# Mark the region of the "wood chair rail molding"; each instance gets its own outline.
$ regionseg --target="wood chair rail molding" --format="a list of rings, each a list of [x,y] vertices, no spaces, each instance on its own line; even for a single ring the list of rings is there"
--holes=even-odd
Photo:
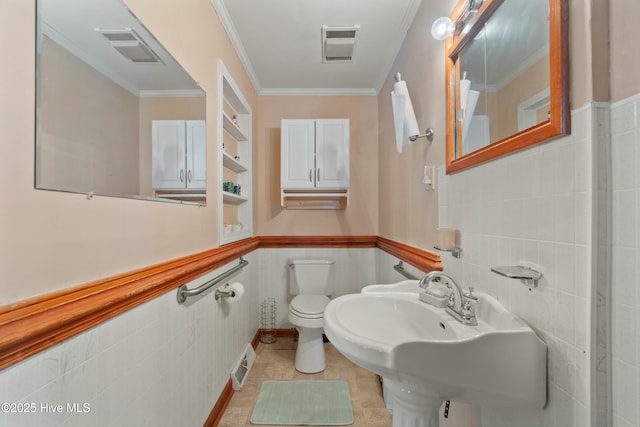
[[[0,370],[76,335],[120,314],[176,288],[259,248],[291,248],[296,247],[353,248],[376,247],[424,271],[442,270],[439,254],[434,253],[377,236],[266,236],[251,238],[195,254],[63,290],[0,307]]]

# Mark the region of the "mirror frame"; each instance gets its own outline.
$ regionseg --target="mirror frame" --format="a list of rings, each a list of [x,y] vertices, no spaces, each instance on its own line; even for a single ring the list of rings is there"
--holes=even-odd
[[[459,84],[460,68],[458,58],[484,26],[487,21],[505,0],[485,0],[473,17],[467,17],[469,0],[460,0],[449,17],[454,23],[460,19],[471,26],[469,31],[462,36],[458,30],[445,41],[446,116],[446,173],[449,174],[461,171],[534,145],[543,143],[570,133],[569,74],[569,17],[567,0],[549,0],[550,86],[550,119],[468,154],[456,158],[456,105],[459,105]]]

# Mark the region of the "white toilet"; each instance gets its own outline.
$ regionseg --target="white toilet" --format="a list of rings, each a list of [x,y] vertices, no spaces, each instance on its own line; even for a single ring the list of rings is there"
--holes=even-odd
[[[325,259],[295,259],[290,262],[289,287],[290,293],[295,296],[290,303],[288,316],[289,320],[296,328],[298,332],[298,342],[295,360],[295,369],[303,373],[315,373],[323,371],[326,365],[323,341],[324,313],[325,307],[330,301],[329,297],[334,291],[334,261]]]

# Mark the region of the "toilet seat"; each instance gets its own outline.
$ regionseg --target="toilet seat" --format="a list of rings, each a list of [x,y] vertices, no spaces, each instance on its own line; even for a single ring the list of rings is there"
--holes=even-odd
[[[297,295],[292,300],[289,306],[289,311],[299,317],[309,319],[320,319],[324,317],[324,311],[330,300],[326,295]]]

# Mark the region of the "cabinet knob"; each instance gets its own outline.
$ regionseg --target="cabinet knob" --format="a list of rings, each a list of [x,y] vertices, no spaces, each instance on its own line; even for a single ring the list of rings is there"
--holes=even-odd
[[[320,171],[319,167],[316,171],[316,182],[319,182],[320,180]]]
[[[311,168],[309,171],[309,181],[312,182],[312,174],[313,170]]]
[[[187,176],[188,182],[192,182],[192,172],[190,169],[187,173]]]
[[[180,171],[180,181],[183,182],[184,182],[184,171],[182,168]]]

